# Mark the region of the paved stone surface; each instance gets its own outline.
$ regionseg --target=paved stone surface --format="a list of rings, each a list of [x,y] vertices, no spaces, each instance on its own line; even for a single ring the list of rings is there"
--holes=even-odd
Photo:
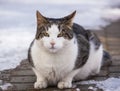
[[[112,65],[108,66],[105,66],[101,68],[101,71],[99,75],[98,73],[98,75],[91,78],[89,79],[100,80],[104,80],[110,77],[119,77],[120,75],[120,69],[119,71],[120,67],[120,21],[116,21],[118,22],[113,22],[113,23],[104,28],[104,30],[99,31],[95,31],[100,38],[103,44],[104,44],[104,48],[112,55]],[[27,91],[79,91],[79,88],[81,89],[80,91],[94,91],[89,89],[87,89],[91,86],[95,87],[95,84],[83,85],[77,85],[76,88],[70,89],[65,89],[61,90],[56,88],[57,87],[50,87],[46,89],[41,90],[37,90],[33,89],[33,83],[34,83],[36,78],[27,61],[28,60],[23,60],[19,66],[14,69],[7,70],[0,72],[0,79],[4,81],[5,82],[9,82],[13,84],[14,86],[15,87],[11,87],[7,88],[10,89],[7,91],[21,91],[19,90],[24,91],[22,90]],[[96,87],[97,90],[95,91],[104,91],[101,89],[97,89]]]

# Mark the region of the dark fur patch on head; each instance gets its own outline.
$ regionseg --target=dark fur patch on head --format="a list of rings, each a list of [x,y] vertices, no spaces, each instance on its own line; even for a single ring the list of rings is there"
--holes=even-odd
[[[35,38],[37,39],[42,38],[45,36],[49,37],[49,34],[47,32],[48,28],[52,26],[49,24],[50,25],[43,26],[39,26],[38,24],[37,29],[37,30]]]
[[[60,32],[59,35],[56,37],[64,37],[66,39],[72,39],[73,37],[73,33],[74,35],[72,28],[71,26],[71,28],[66,26],[62,26],[59,28]]]

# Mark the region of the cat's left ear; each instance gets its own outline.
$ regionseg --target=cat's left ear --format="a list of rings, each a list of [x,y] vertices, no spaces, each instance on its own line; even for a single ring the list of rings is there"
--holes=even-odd
[[[76,11],[75,11],[69,15],[64,17],[63,20],[64,18],[64,24],[68,26],[72,26],[73,24],[73,20],[76,14]]]
[[[43,25],[48,23],[47,19],[46,21],[46,17],[45,17],[38,11],[36,11],[37,23],[38,24]]]

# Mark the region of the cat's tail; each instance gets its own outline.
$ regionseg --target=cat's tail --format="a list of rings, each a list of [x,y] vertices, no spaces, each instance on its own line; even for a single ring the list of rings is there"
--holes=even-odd
[[[110,66],[112,63],[112,58],[110,54],[106,51],[104,49],[103,53],[103,57],[102,66]]]

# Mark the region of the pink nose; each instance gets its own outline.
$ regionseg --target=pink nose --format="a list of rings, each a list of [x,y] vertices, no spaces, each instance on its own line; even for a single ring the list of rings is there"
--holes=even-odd
[[[50,42],[50,43],[53,47],[55,44],[55,42]]]

